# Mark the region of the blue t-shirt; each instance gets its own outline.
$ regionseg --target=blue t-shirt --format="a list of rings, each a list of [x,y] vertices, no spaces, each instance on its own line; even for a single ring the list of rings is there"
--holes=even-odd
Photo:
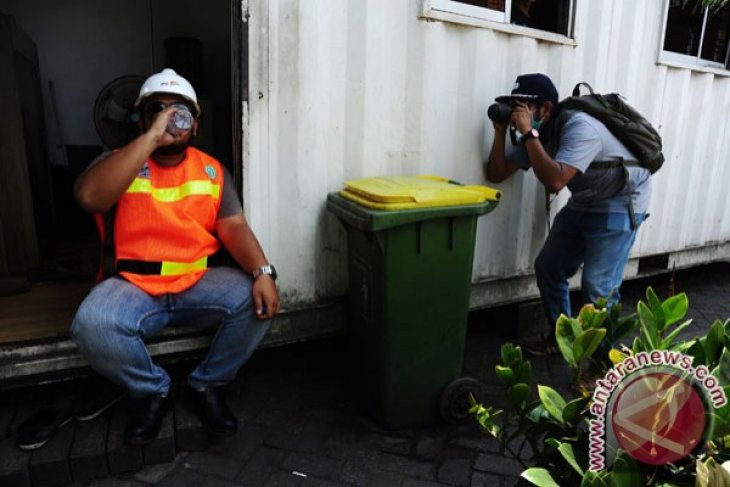
[[[586,113],[578,112],[567,121],[562,130],[557,153],[553,159],[559,162],[573,167],[579,171],[567,185],[572,194],[566,206],[574,209],[593,212],[628,212],[628,187],[621,167],[589,170],[591,162],[616,160],[637,161],[634,155],[599,121]],[[647,211],[651,195],[651,174],[645,167],[628,167],[632,191],[633,206],[636,213],[643,213]],[[529,169],[529,160],[524,147],[511,147],[507,153],[507,160],[523,169]]]

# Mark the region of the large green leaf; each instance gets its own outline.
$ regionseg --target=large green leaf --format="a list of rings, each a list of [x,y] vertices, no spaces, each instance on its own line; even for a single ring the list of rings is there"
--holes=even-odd
[[[575,339],[584,329],[581,323],[578,319],[574,318],[568,318],[568,322],[571,328],[572,332],[572,339]]]
[[[580,323],[582,323],[582,329],[595,328],[601,326],[609,314],[606,309],[597,308],[592,304],[586,304],[580,310],[578,318]]]
[[[724,347],[724,326],[720,320],[716,320],[711,326],[706,335],[706,339],[704,344],[704,348],[706,360],[706,364],[709,366],[716,364],[719,358],[721,351]]]
[[[605,306],[608,310],[608,318],[609,322],[617,323],[620,319],[622,315],[621,310],[622,312],[622,306],[620,302],[618,302],[610,306]]]
[[[722,438],[730,434],[730,402],[721,407],[714,409],[710,408],[710,413],[713,418],[712,425],[713,423],[712,436],[713,439]],[[730,398],[730,385],[728,385],[723,387],[727,399]],[[719,368],[712,372],[716,375]]]
[[[683,330],[692,323],[691,318],[674,328],[674,330],[661,340],[659,348],[663,350],[664,349],[669,349],[672,345],[672,344],[675,339],[679,334]]]
[[[723,386],[730,385],[730,350],[726,349],[723,349],[718,365],[719,370],[719,374],[717,376],[720,382]]]
[[[622,450],[614,462],[613,468],[611,473],[608,477],[611,487],[642,487],[642,480],[639,466],[635,459],[634,459],[624,452]]]
[[[541,402],[544,407],[553,418],[560,422],[564,422],[562,413],[564,408],[566,407],[566,402],[558,392],[548,386],[542,385],[538,385],[538,395]]]
[[[612,345],[633,332],[638,324],[635,313],[632,315],[615,319],[610,322],[607,326],[608,330],[608,335],[610,338]],[[612,309],[611,312],[619,305],[615,305]]]
[[[521,477],[525,479],[535,485],[539,487],[561,487],[555,481],[548,471],[542,468],[530,468],[522,472]]]
[[[581,477],[584,473],[576,461],[575,456],[573,449],[573,445],[569,443],[561,442],[557,448],[562,456],[566,461]]]
[[[695,345],[696,341],[695,338],[687,341],[683,341],[671,347],[673,351],[674,350],[686,355],[689,354],[689,350]],[[678,325],[680,326],[684,325],[684,322],[682,325]],[[687,320],[690,321],[692,320]]]
[[[516,407],[520,406],[522,402],[526,401],[529,393],[529,386],[524,383],[518,383],[508,388],[508,397],[512,405]]]
[[[552,438],[547,438],[544,440],[545,444],[557,450],[560,445],[562,442],[556,439],[551,437]]]
[[[508,386],[510,386],[514,384],[516,380],[514,371],[510,367],[498,365],[495,365],[495,371],[497,376],[501,380]]]
[[[586,405],[590,397],[579,397],[574,399],[567,403],[562,412],[562,416],[564,421],[571,423],[575,422],[578,417],[580,413]]]
[[[661,306],[661,302],[655,292],[651,286],[648,286],[645,293],[647,300],[647,302],[652,309],[656,307],[660,307]]]
[[[522,363],[522,352],[519,346],[515,346],[511,343],[504,343],[501,348],[501,355],[502,365],[510,366],[516,363]]]
[[[693,366],[695,367],[705,364],[704,343],[703,339],[695,339],[692,346],[688,349],[687,354],[693,358]]]
[[[574,358],[571,344],[575,337],[572,331],[572,328],[570,324],[569,318],[564,315],[561,315],[556,322],[556,330],[555,334],[558,347],[564,359],[569,366],[574,367],[576,366],[576,362]]]
[[[659,331],[653,313],[646,304],[640,301],[637,306],[637,314],[638,314],[642,337],[644,341],[644,344],[647,350],[651,350],[656,349],[659,342]]]
[[[500,349],[500,354],[501,362],[502,364],[506,364],[509,362],[510,356],[514,347],[515,346],[511,343],[507,342],[508,343],[503,343]]]
[[[562,313],[558,318],[556,322],[556,334],[567,338],[572,341],[575,337],[574,329],[571,322],[573,319],[569,317]]]
[[[658,331],[661,332],[666,328],[667,324],[661,302],[651,287],[649,287],[646,292],[648,303],[648,307],[651,311],[654,318],[654,321]]]
[[[686,293],[681,293],[670,297],[661,304],[663,310],[666,324],[668,326],[682,319],[686,315],[688,308],[688,299]]]
[[[542,405],[542,403],[538,403],[538,405],[531,409],[526,417],[533,423],[537,423],[544,419],[550,418],[549,414]]]
[[[574,359],[577,364],[581,363],[585,359],[593,354],[600,344],[606,334],[606,328],[601,328],[599,329],[593,328],[585,331],[578,335],[572,344],[572,350]]]
[[[523,361],[516,372],[516,381],[525,383],[530,384],[532,380],[532,364],[528,361]]]
[[[624,361],[629,355],[625,353],[614,348],[611,348],[608,353],[608,357],[612,364],[616,365]]]

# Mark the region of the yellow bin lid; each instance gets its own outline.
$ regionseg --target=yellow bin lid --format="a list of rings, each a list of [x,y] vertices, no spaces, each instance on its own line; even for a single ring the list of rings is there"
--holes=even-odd
[[[430,175],[415,176],[375,177],[345,181],[345,188],[339,192],[342,197],[366,207],[381,210],[399,210],[462,205],[470,205],[499,200],[501,196],[500,191],[484,186],[466,186],[442,177]]]

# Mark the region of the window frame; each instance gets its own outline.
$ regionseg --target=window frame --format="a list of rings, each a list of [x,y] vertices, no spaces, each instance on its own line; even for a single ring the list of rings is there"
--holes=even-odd
[[[548,31],[517,25],[509,23],[512,0],[505,0],[505,12],[498,11],[462,3],[456,0],[422,0],[421,17],[429,19],[493,30],[510,34],[520,35],[558,44],[577,46],[575,38],[575,18],[576,0],[567,0],[570,6],[568,23],[570,36]]]
[[[505,11],[503,12],[459,2],[455,0],[431,0],[424,3],[430,3],[430,8],[442,12],[450,12],[454,14],[477,19],[503,23],[510,23],[511,7],[512,0],[505,0]]]
[[[663,4],[662,27],[660,35],[659,46],[657,58],[657,64],[665,65],[678,68],[682,68],[728,76],[730,76],[730,67],[728,64],[730,61],[730,42],[728,43],[725,64],[707,60],[701,58],[702,50],[707,22],[709,7],[705,8],[701,38],[697,55],[695,56],[664,50],[669,12],[669,9],[671,0],[664,0]]]

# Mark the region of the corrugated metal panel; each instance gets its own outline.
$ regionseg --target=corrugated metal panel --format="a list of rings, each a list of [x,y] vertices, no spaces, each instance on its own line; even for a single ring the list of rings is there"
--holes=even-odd
[[[482,167],[494,133],[484,114],[493,98],[508,91],[518,73],[542,71],[554,78],[562,96],[567,96],[576,82],[586,80],[598,91],[620,91],[660,129],[665,141],[666,167],[656,175],[651,213],[632,254],[636,256],[670,252],[730,240],[730,218],[725,216],[730,200],[724,184],[728,179],[728,109],[730,93],[729,78],[655,64],[662,23],[663,0],[578,1],[575,16],[577,46],[552,43],[530,37],[421,18],[421,0],[251,0],[251,79],[244,195],[249,218],[272,260],[281,270],[281,286],[287,308],[305,306],[345,293],[346,246],[342,226],[324,210],[326,193],[339,189],[343,180],[365,176],[433,173],[470,183],[485,183]],[[500,185],[505,197],[497,210],[480,221],[474,272],[475,282],[527,275],[546,235],[545,192],[530,172]],[[552,212],[567,200],[567,189],[556,198]]]

